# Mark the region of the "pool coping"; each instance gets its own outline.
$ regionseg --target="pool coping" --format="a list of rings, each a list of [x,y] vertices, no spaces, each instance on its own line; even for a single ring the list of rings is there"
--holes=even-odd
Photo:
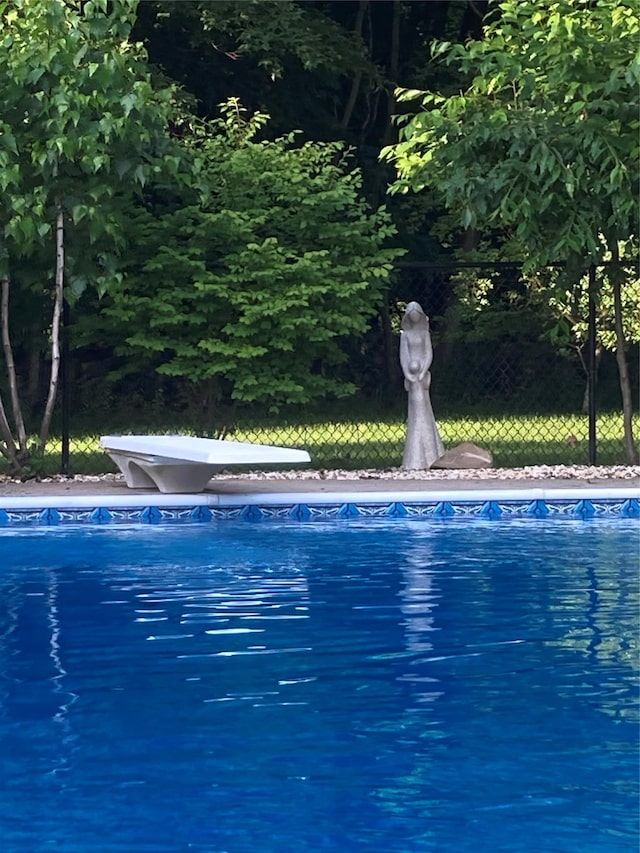
[[[249,490],[240,486],[232,491],[206,492],[195,494],[164,494],[151,490],[138,490],[121,494],[102,494],[97,490],[93,494],[0,496],[0,509],[10,510],[103,508],[132,509],[151,506],[163,507],[234,507],[247,505],[264,506],[299,504],[385,504],[397,502],[416,504],[431,504],[435,502],[474,503],[484,500],[525,503],[537,500],[562,502],[588,499],[594,501],[620,501],[640,499],[640,487],[633,485],[597,486],[593,484],[568,485],[502,486],[493,481],[490,486],[484,481],[481,486],[464,487],[441,484],[418,488],[404,488],[397,486],[383,490],[363,487],[361,482],[345,489],[343,480],[340,489],[333,489],[327,483],[322,491],[315,489],[273,489],[265,488]]]
[[[511,482],[500,480],[431,481],[403,480],[247,480],[239,478],[211,482],[207,491],[197,494],[164,494],[152,489],[130,490],[118,483],[56,483],[34,484],[21,494],[0,494],[0,524],[12,526],[23,523],[57,524],[63,522],[109,523],[116,522],[206,521],[216,518],[255,520],[274,518],[304,521],[337,518],[380,517],[459,517],[472,516],[491,519],[513,516],[543,518],[550,516],[589,518],[597,516],[640,518],[640,484],[637,479],[600,481],[522,480]]]

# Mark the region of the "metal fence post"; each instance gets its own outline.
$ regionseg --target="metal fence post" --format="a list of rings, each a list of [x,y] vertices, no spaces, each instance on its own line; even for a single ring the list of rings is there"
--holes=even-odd
[[[70,438],[69,434],[70,410],[69,367],[69,303],[65,300],[63,302],[62,325],[61,368],[61,402],[62,406],[61,431],[61,459],[60,472],[64,475],[70,475]]]
[[[595,297],[596,283],[596,266],[592,264],[589,268],[588,291],[589,306],[588,317],[588,418],[589,440],[589,465],[596,465],[597,453],[596,410],[595,390],[596,384],[596,301]]]

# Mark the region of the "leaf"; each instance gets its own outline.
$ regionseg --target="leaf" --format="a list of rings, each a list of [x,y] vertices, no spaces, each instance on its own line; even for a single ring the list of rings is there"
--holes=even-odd
[[[130,170],[132,165],[131,160],[118,158],[114,162],[114,167],[117,175],[121,180]]]
[[[12,153],[17,154],[19,153],[15,137],[10,131],[4,130],[0,136],[0,140],[5,148],[8,148]]]
[[[76,224],[80,223],[86,217],[88,213],[88,209],[86,205],[82,204],[75,204],[71,209],[71,215],[73,223]]]
[[[142,186],[146,183],[146,171],[144,165],[137,165],[133,171],[134,180]]]
[[[37,67],[32,69],[27,76],[26,81],[31,84],[37,83],[45,73],[45,67]]]
[[[426,94],[424,91],[416,89],[407,89],[399,88],[395,90],[398,100],[403,102],[411,100],[414,100],[423,96]]]

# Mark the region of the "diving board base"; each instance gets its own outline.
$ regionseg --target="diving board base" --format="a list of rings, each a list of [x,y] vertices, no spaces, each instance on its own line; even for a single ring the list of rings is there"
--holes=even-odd
[[[163,493],[198,493],[204,491],[208,482],[214,474],[221,470],[224,466],[212,464],[194,463],[155,457],[144,459],[138,454],[112,453],[108,454],[124,475],[126,485],[130,488],[156,488]]]

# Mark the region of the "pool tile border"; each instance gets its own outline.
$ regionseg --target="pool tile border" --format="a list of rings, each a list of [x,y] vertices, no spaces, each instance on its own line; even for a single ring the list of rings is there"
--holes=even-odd
[[[307,522],[342,519],[389,518],[409,518],[506,520],[510,518],[546,519],[555,517],[585,519],[606,517],[640,519],[640,492],[636,487],[619,487],[613,488],[566,488],[498,489],[479,491],[444,490],[439,492],[329,493],[274,493],[223,495],[208,493],[193,495],[136,494],[106,498],[97,495],[76,497],[62,496],[47,498],[0,498],[0,526],[29,525],[96,524],[184,522],[207,522],[218,519],[261,521],[273,519]]]

